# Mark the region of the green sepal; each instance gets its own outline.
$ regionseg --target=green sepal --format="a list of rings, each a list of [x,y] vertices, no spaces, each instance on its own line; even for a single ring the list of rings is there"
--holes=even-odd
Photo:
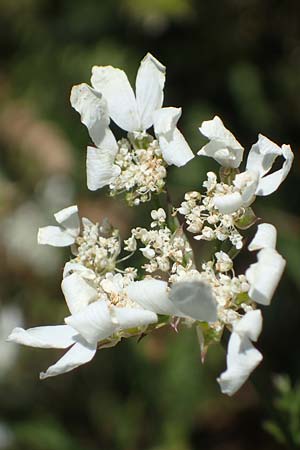
[[[235,221],[235,224],[238,229],[245,230],[249,228],[256,223],[258,219],[251,207],[247,207],[246,209],[245,207],[245,211],[241,218]]]
[[[215,343],[219,343],[221,339],[223,332],[223,328],[222,328],[218,331],[217,331],[213,328],[206,322],[198,322],[196,329],[197,333],[198,340],[200,348],[201,358],[202,363],[204,363],[205,359],[209,346]]]

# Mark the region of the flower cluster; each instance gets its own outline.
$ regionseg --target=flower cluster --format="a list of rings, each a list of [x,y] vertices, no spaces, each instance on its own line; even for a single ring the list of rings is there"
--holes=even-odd
[[[292,165],[293,154],[288,144],[280,147],[261,134],[250,150],[244,171],[240,171],[244,149],[231,132],[227,130],[219,117],[203,122],[200,131],[210,141],[198,152],[199,156],[212,157],[221,165],[219,173],[207,172],[207,179],[185,195],[180,205],[173,205],[163,196],[168,165],[183,166],[195,156],[176,125],[181,114],[181,108],[162,107],[166,67],[148,53],[142,61],[136,77],[136,89],[134,93],[124,72],[110,66],[92,68],[91,85],[81,84],[72,88],[71,101],[95,145],[87,147],[87,185],[92,191],[107,186],[112,196],[123,193],[128,204],[134,206],[153,200],[153,196],[162,195],[161,207],[152,209],[148,227],[135,226],[123,244],[118,231],[105,220],[100,224],[79,217],[77,205],[70,206],[55,214],[57,225],[40,228],[37,241],[41,244],[62,247],[70,246],[72,257],[65,265],[61,287],[69,312],[62,325],[38,327],[29,329],[15,328],[7,340],[35,347],[69,349],[61,359],[41,374],[41,379],[69,371],[91,360],[98,349],[115,345],[123,338],[147,335],[159,327],[169,325],[178,331],[180,326],[196,327],[203,361],[210,344],[220,341],[225,328],[230,332],[227,354],[227,368],[218,379],[222,392],[231,395],[238,390],[263,358],[253,344],[258,338],[262,328],[262,315],[258,305],[269,305],[284,270],[285,261],[276,249],[277,232],[273,224],[259,223],[254,237],[247,246],[249,252],[257,252],[257,261],[251,264],[243,274],[236,273],[235,259],[240,251],[245,250],[247,240],[242,232],[258,222],[252,207],[256,196],[265,196],[274,192],[286,177]],[[208,261],[199,261],[193,249],[191,237],[207,245],[205,241],[215,241],[215,246]],[[117,142],[110,128],[110,119],[128,134]],[[284,161],[281,169],[271,172],[276,157],[282,157]],[[138,265],[124,267],[124,263],[134,255]],[[154,131],[152,136],[148,131],[152,126]]]

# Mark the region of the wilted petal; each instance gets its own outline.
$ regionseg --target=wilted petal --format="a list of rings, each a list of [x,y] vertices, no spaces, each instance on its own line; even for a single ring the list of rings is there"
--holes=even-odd
[[[141,129],[140,119],[139,118],[135,96],[124,71],[110,66],[93,66],[91,81],[94,88],[101,93],[107,102],[109,114],[110,116],[118,126],[124,130],[133,132]]]
[[[49,245],[59,247],[63,247],[71,245],[75,242],[75,237],[69,234],[69,231],[57,226],[47,226],[45,227],[39,228],[38,233],[37,240],[39,244],[45,245]]]
[[[153,125],[153,112],[161,107],[163,102],[163,91],[165,80],[165,74],[166,68],[155,58],[149,53],[143,58],[137,74],[136,83],[136,97],[137,105],[141,121],[142,130],[146,130]]]
[[[272,248],[264,248],[259,251],[257,256],[258,262],[250,265],[246,272],[247,279],[250,284],[250,288],[248,293],[251,299],[258,303],[265,305],[269,305],[272,297],[282,276],[286,262],[278,252]]]
[[[91,304],[81,311],[66,318],[65,322],[69,325],[74,328],[83,336],[85,340],[91,344],[95,344],[99,341],[108,337],[117,329],[117,325],[112,320],[111,315],[106,302],[101,300],[102,301],[97,301]]]
[[[81,121],[88,129],[90,135],[94,143],[99,146],[104,137],[109,124],[109,118],[106,100],[101,96],[103,95],[84,83],[79,85],[73,86],[70,99],[72,107],[81,115]]]
[[[73,205],[73,206],[68,207],[54,214],[54,216],[56,220],[62,227],[66,229],[71,236],[77,237],[79,233],[80,229],[80,222],[78,213],[78,209],[77,205]]]
[[[64,295],[69,309],[72,314],[74,314],[80,311],[85,308],[88,304],[97,298],[97,290],[92,287],[85,279],[81,277],[78,273],[75,272],[63,279],[61,284],[62,290]]]
[[[156,314],[171,315],[178,315],[179,311],[175,306],[170,300],[168,294],[168,286],[166,282],[160,280],[152,279],[145,279],[145,280],[133,282],[127,287],[126,291],[130,299],[137,303],[145,309],[155,312]]]
[[[233,193],[222,195],[216,195],[213,200],[214,204],[215,207],[223,214],[230,214],[234,212],[242,206],[243,206],[243,199],[240,193],[238,192],[233,192]]]
[[[262,316],[261,312],[258,308],[257,310],[253,310],[248,312],[239,320],[233,324],[233,328],[234,332],[238,333],[241,337],[246,336],[253,341],[257,341],[259,335],[260,335],[262,328]]]
[[[265,176],[260,179],[257,189],[256,194],[258,195],[265,196],[270,194],[277,190],[280,185],[286,178],[291,168],[293,162],[294,156],[290,146],[286,145],[282,145],[282,155],[285,160],[283,165],[281,169],[275,172]]]
[[[211,141],[203,147],[197,154],[214,158],[218,163],[225,167],[237,168],[241,164],[244,149],[229,130],[226,129],[221,119],[216,115],[212,120],[204,121],[199,129],[202,134],[208,138]]]
[[[194,155],[188,144],[183,136],[176,126],[177,123],[181,115],[181,108],[176,108],[171,107],[167,108],[162,108],[154,112],[154,128],[155,134],[158,139],[163,158],[169,165],[173,164],[179,167],[183,166],[192,159]]]
[[[221,374],[221,375],[217,380],[220,385],[222,393],[232,396],[244,383],[252,372],[262,360],[262,355],[252,344],[250,340],[246,336],[242,337],[237,333],[233,332],[229,340],[227,355],[227,370]]]
[[[250,251],[260,250],[263,248],[271,248],[275,249],[276,245],[277,235],[277,231],[274,225],[266,223],[263,223],[258,225],[256,233],[254,237],[248,247]]]
[[[74,337],[78,335],[78,332],[71,327],[67,325],[59,325],[57,326],[44,326],[32,328],[25,330],[22,328],[15,328],[11,333],[7,339],[7,341],[29,346],[43,348],[66,348],[71,346],[75,341]]]
[[[158,321],[158,317],[154,312],[140,308],[118,307],[112,307],[112,313],[114,318],[119,328],[124,330],[132,328],[140,327],[155,323]]]
[[[97,348],[97,344],[92,345],[82,340],[74,344],[72,348],[55,364],[49,367],[46,372],[40,373],[40,379],[44,379],[50,377],[62,374],[70,371],[90,361],[94,357]]]
[[[217,321],[217,304],[210,286],[202,282],[178,282],[173,285],[171,289],[170,296],[171,300],[184,316],[191,317],[196,320],[211,322]]]
[[[88,189],[93,191],[108,185],[115,180],[115,179],[120,173],[120,167],[114,164],[115,152],[113,152],[109,149],[89,147],[87,149],[87,159],[86,163],[87,167],[87,183]]]

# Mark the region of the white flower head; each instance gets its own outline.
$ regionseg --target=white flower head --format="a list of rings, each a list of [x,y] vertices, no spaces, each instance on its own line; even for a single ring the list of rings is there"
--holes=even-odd
[[[152,182],[141,178],[139,174],[149,171],[153,166],[152,160],[163,160],[164,164],[173,164],[181,166],[187,163],[194,155],[176,125],[181,113],[181,108],[162,108],[165,77],[165,68],[158,60],[148,53],[141,62],[136,79],[136,87],[135,94],[124,71],[110,66],[93,66],[91,81],[93,88],[85,84],[74,86],[71,93],[71,104],[81,115],[81,121],[87,126],[90,135],[97,148],[89,146],[87,156],[87,181],[89,189],[95,190],[107,185],[112,189],[118,191],[130,190],[137,186],[140,190],[135,203],[130,197],[129,203],[133,204],[150,199],[141,191]],[[129,133],[129,151],[124,153],[124,149],[121,142],[117,143],[109,127],[110,118],[121,128]],[[153,191],[159,191],[163,185],[163,178],[167,175],[163,166],[154,176],[162,179],[159,184],[149,189]],[[154,126],[157,142],[145,131]],[[148,166],[141,167],[146,163],[149,158]],[[143,149],[142,153],[136,149]],[[151,146],[153,151],[148,151]],[[132,153],[133,157],[128,159]]]
[[[211,141],[199,150],[198,155],[211,157],[224,167],[235,168],[239,167],[242,160],[244,149],[229,130],[226,129],[221,119],[216,115],[212,120],[204,121],[199,129],[202,134]]]

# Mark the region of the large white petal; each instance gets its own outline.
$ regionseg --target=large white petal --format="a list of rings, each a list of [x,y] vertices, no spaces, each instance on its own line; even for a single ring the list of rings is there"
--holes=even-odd
[[[199,129],[201,133],[211,141],[202,148],[197,154],[200,155],[212,157],[220,164],[225,167],[237,168],[241,164],[244,149],[229,130],[226,129],[221,119],[216,115],[212,120],[204,121]]]
[[[46,372],[40,373],[40,379],[44,379],[50,377],[62,374],[70,371],[90,361],[94,356],[96,352],[97,348],[96,344],[92,345],[82,340],[74,344],[72,348],[55,364],[49,367]]]
[[[271,248],[275,249],[276,245],[277,235],[277,231],[274,225],[267,223],[262,223],[258,225],[256,233],[254,237],[248,247],[250,251],[260,250],[263,248]]]
[[[215,207],[223,214],[230,214],[234,212],[242,206],[243,206],[243,200],[242,195],[238,192],[233,192],[233,193],[222,195],[216,195],[213,200],[214,204]]]
[[[137,74],[136,83],[136,100],[143,130],[146,130],[153,125],[153,112],[161,107],[163,102],[163,91],[165,80],[165,74],[166,68],[155,58],[149,53],[143,58]]]
[[[246,313],[241,319],[237,321],[233,324],[233,328],[234,332],[238,333],[241,337],[246,336],[253,341],[257,341],[259,335],[260,335],[262,328],[262,316],[261,312],[258,308],[257,310],[253,310]]]
[[[275,160],[278,156],[282,154],[280,147],[269,139],[261,134],[258,135],[258,140],[251,148],[247,159],[246,170],[254,171],[258,173],[260,177],[266,174],[271,168]]]
[[[58,325],[56,326],[44,326],[32,328],[25,330],[22,328],[15,328],[11,333],[7,339],[7,341],[34,347],[45,348],[66,348],[71,346],[75,341],[74,337],[78,335],[77,331],[71,327],[67,325]]]
[[[87,183],[88,189],[93,191],[108,185],[115,180],[115,178],[119,175],[121,171],[120,167],[114,164],[115,153],[109,149],[101,148],[87,147],[87,159],[86,163],[87,167]]]
[[[78,273],[75,272],[70,275],[66,277],[62,280],[61,287],[71,314],[77,313],[83,309],[91,302],[96,299],[98,295],[97,290],[88,283],[85,279],[81,277]]]
[[[78,209],[77,205],[72,205],[72,206],[65,208],[62,210],[54,214],[54,216],[56,220],[62,227],[66,229],[71,236],[76,237],[78,236],[80,229],[80,221],[78,213]]]
[[[79,85],[73,86],[70,99],[72,107],[81,115],[81,121],[88,129],[90,135],[94,143],[99,146],[104,137],[110,122],[108,112],[107,103],[102,94],[93,89],[85,83]]]
[[[181,108],[176,108],[171,107],[167,108],[162,108],[154,112],[154,129],[156,136],[158,139],[163,158],[169,165],[173,164],[179,167],[184,165],[192,159],[194,155],[187,142],[181,132],[177,129],[176,125],[181,115]]]
[[[169,298],[168,287],[167,283],[163,281],[154,279],[145,279],[145,280],[133,282],[127,287],[126,291],[130,299],[134,301],[145,309],[155,312],[157,314],[169,315],[173,315],[177,316],[179,314],[179,311],[174,304]]]
[[[263,177],[260,180],[256,192],[257,195],[265,196],[270,194],[277,190],[280,185],[286,178],[291,168],[293,162],[294,156],[290,146],[286,145],[282,145],[282,155],[285,160],[281,169]]]
[[[111,314],[105,301],[102,299],[91,304],[81,311],[66,318],[65,322],[69,325],[74,328],[83,336],[85,340],[91,344],[93,344],[108,337],[115,332],[118,326],[112,320]]]
[[[154,323],[158,322],[158,317],[154,312],[140,308],[118,307],[112,307],[112,313],[114,318],[118,324],[119,328],[124,330],[148,325]]]
[[[170,299],[176,306],[184,316],[191,317],[196,320],[211,322],[217,321],[217,304],[212,291],[211,287],[204,283],[200,282],[178,282],[172,286],[170,294]]]
[[[45,227],[39,228],[38,233],[37,240],[39,244],[45,245],[49,245],[59,247],[63,247],[71,245],[75,242],[75,237],[69,234],[68,230],[63,229],[62,227],[54,226],[47,226]]]
[[[110,66],[94,66],[92,69],[92,74],[91,81],[94,88],[102,94],[107,102],[109,114],[110,116],[119,127],[126,131],[132,131],[130,132],[141,130],[141,125],[138,113],[136,100],[134,94],[127,77],[124,71]]]
[[[258,303],[265,305],[269,305],[283,273],[286,262],[278,252],[272,248],[264,248],[259,251],[257,256],[258,262],[250,265],[246,272],[247,279],[250,284],[250,288],[248,293],[251,299]]]
[[[229,340],[227,356],[227,370],[221,374],[221,375],[217,380],[220,385],[222,393],[232,396],[244,383],[252,372],[262,360],[262,354],[253,346],[251,342],[246,336],[242,337],[237,333],[233,332]]]

